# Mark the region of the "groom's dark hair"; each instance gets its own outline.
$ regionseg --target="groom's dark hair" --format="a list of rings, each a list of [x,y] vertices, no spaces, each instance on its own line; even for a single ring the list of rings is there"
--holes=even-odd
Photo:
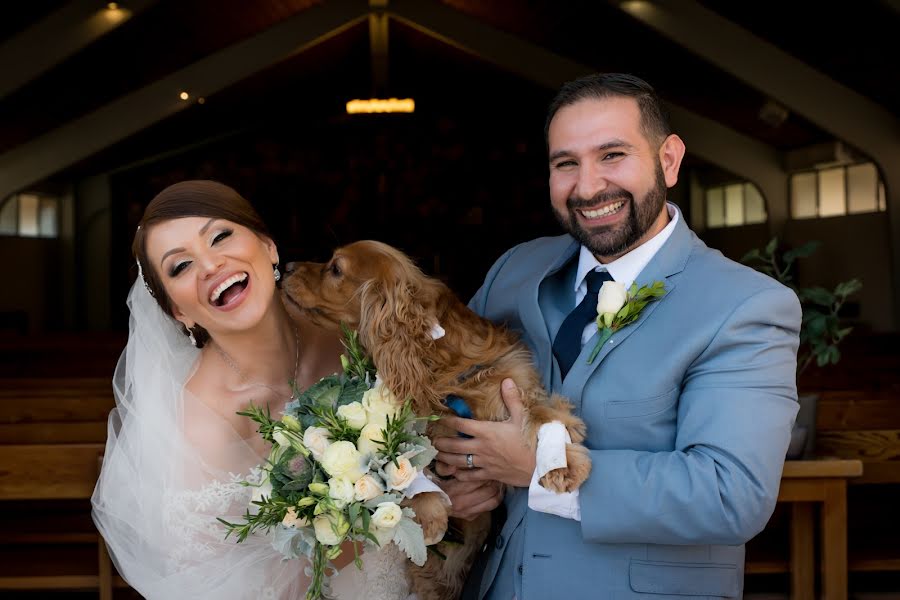
[[[612,97],[628,97],[636,100],[641,114],[641,129],[646,138],[652,142],[660,143],[672,133],[666,110],[653,88],[645,81],[633,75],[620,73],[601,73],[587,76],[568,82],[563,85],[550,104],[545,124],[545,141],[549,141],[549,129],[552,119],[560,109],[586,99],[604,99]]]

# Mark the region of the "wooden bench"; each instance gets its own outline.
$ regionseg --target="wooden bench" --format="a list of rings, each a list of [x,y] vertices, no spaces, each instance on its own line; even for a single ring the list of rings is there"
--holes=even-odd
[[[114,581],[110,560],[102,539],[95,531],[70,531],[58,525],[47,530],[46,521],[53,519],[54,511],[45,510],[43,514],[33,511],[29,514],[25,509],[47,502],[84,501],[89,499],[95,486],[104,444],[31,444],[27,445],[0,445],[0,507],[11,504],[24,512],[14,530],[4,532],[3,541],[19,556],[19,560],[14,556],[4,562],[5,573],[0,576],[0,589],[97,589],[102,600],[111,600]],[[72,573],[70,565],[53,560],[43,547],[67,545],[94,544],[96,570],[88,573]],[[38,546],[38,562],[28,558],[36,553],[29,548]],[[119,577],[118,585],[124,584]]]
[[[115,406],[111,380],[107,378],[41,379],[8,379],[0,379],[0,444],[103,443],[106,438],[108,413]]]

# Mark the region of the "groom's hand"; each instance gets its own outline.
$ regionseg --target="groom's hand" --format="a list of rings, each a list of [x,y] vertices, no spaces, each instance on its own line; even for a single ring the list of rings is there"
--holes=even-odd
[[[485,512],[495,509],[503,500],[502,485],[496,481],[461,481],[451,478],[449,479],[435,481],[450,498],[452,504],[450,516],[470,520]]]
[[[501,422],[481,421],[450,416],[441,418],[441,424],[473,437],[469,439],[458,437],[438,437],[432,442],[439,451],[436,458],[438,462],[437,473],[443,476],[454,476],[458,481],[471,482],[493,480],[520,487],[528,487],[535,468],[535,449],[528,446],[523,435],[524,409],[519,391],[512,379],[505,379],[501,387],[501,395],[510,415],[509,419]],[[473,468],[469,468],[466,458],[468,454],[472,455]]]

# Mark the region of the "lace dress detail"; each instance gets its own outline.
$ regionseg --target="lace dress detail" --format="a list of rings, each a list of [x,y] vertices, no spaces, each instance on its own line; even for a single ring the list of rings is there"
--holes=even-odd
[[[249,508],[255,485],[260,485],[266,474],[258,466],[246,474],[228,473],[228,481],[213,481],[196,490],[183,490],[165,501],[164,527],[173,542],[167,565],[172,571],[187,562],[207,560],[214,557],[225,534],[224,527],[216,518],[227,515],[235,515],[235,520]],[[247,589],[247,598],[258,598],[262,600],[278,600],[275,589],[261,581],[259,586]]]

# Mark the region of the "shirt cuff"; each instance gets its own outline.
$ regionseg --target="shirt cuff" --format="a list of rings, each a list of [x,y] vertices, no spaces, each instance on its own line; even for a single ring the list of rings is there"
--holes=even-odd
[[[545,474],[550,471],[567,465],[565,452],[566,444],[571,442],[571,438],[563,425],[558,420],[543,425],[539,428],[536,455],[536,467],[529,486],[528,499],[528,506],[533,510],[575,520],[580,522],[581,516],[579,497],[579,491],[559,493],[546,489],[540,485],[539,480]]]

